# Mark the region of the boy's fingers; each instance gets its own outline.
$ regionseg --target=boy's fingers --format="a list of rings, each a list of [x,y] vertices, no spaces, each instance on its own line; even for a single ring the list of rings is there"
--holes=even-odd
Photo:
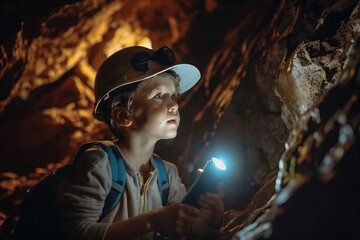
[[[215,193],[207,192],[205,195],[205,197],[210,198],[217,199],[219,199],[217,198],[222,199],[223,195],[220,193]]]
[[[204,197],[211,200],[218,201],[222,201],[224,197],[224,196],[218,193],[206,193]]]
[[[205,209],[209,209],[211,206],[207,203],[202,200],[199,200],[199,203],[201,207]]]
[[[186,223],[195,223],[197,221],[198,217],[199,216],[185,215],[184,214],[183,221]]]
[[[214,199],[207,197],[201,197],[200,200],[201,201],[207,204],[207,205],[214,206],[220,203],[218,202],[221,202],[221,199],[219,198]]]
[[[186,223],[195,223],[197,220],[201,215],[201,214],[200,210],[196,208],[189,205],[183,204],[182,209],[184,214],[182,216],[182,221],[184,221]]]
[[[193,216],[200,217],[201,215],[201,214],[200,210],[194,207],[189,205],[183,204],[183,209],[185,212],[186,213]]]

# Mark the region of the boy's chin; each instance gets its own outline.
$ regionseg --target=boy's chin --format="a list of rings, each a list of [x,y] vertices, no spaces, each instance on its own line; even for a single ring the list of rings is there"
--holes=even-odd
[[[167,138],[164,138],[169,140],[172,139],[173,139],[178,135],[176,134],[173,136],[171,136]]]
[[[173,133],[171,133],[166,136],[163,138],[164,140],[169,139],[173,139],[177,136],[177,132]]]

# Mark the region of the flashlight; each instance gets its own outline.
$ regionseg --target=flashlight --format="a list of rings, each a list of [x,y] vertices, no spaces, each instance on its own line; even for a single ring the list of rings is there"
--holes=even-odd
[[[185,196],[182,201],[182,203],[190,205],[196,207],[200,209],[201,207],[199,203],[199,199],[200,195],[204,194],[207,192],[215,193],[217,191],[217,187],[218,183],[222,181],[224,176],[226,172],[226,167],[224,163],[220,160],[215,158],[211,158],[213,159],[208,161],[203,168],[204,171],[202,173],[195,181],[191,187],[189,191]]]

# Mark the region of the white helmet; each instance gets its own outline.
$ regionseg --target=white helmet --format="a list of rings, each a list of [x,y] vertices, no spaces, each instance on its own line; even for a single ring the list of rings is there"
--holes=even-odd
[[[164,46],[156,51],[154,50],[139,46],[134,46],[123,49],[115,53],[105,60],[100,67],[97,72],[94,89],[95,99],[95,105],[93,113],[93,116],[100,121],[104,121],[103,111],[108,102],[111,97],[122,92],[129,91],[129,87],[133,86],[134,83],[139,83],[144,80],[148,79],[168,70],[174,70],[180,77],[180,93],[183,93],[192,88],[197,83],[201,76],[199,71],[195,66],[188,64],[175,64],[175,57],[173,53],[168,47]]]

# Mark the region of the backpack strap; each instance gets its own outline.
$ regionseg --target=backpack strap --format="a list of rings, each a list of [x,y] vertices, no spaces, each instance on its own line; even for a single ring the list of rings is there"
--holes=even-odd
[[[162,201],[162,205],[164,206],[167,204],[169,192],[169,187],[168,176],[166,170],[165,165],[162,159],[158,156],[154,154],[153,155],[153,159],[155,164],[158,171],[158,173],[157,182],[158,186]]]
[[[113,142],[109,141],[100,141],[98,142],[93,142],[87,143],[81,146],[77,152],[74,161],[76,163],[80,156],[89,148],[93,146],[99,146],[107,153],[110,165],[112,176],[112,186],[110,191],[106,198],[102,213],[97,222],[101,222],[104,217],[114,208],[119,201],[123,193],[125,188],[126,176],[126,170],[124,162],[120,152]],[[153,154],[153,159],[156,167],[158,171],[158,175],[157,182],[162,201],[162,205],[165,206],[168,200],[169,190],[168,176],[166,170],[165,165],[162,159],[158,155]]]
[[[112,184],[111,189],[105,200],[105,201],[101,216],[99,217],[98,222],[100,222],[116,205],[119,201],[124,191],[125,187],[126,173],[124,161],[119,151],[115,146],[113,142],[109,141],[99,141],[97,142],[90,142],[85,144],[80,147],[75,156],[74,161],[75,164],[83,153],[88,149],[94,146],[99,146],[107,153],[112,175]]]
[[[153,155],[153,159],[155,164],[158,171],[158,173],[157,182],[162,201],[162,205],[166,207],[167,202],[168,202],[169,188],[168,176],[166,170],[165,165],[162,159],[158,156],[154,154]],[[163,240],[168,239],[168,234],[164,233],[156,232],[154,232],[153,237],[154,240]]]
[[[76,164],[79,160],[83,153],[88,149],[95,145],[99,145],[98,144],[97,142],[91,142],[84,144],[81,146],[80,147],[76,153],[74,158],[73,159],[74,164]]]
[[[123,193],[125,188],[126,176],[126,171],[124,161],[118,149],[114,145],[110,146],[106,146],[101,144],[99,145],[102,146],[103,150],[107,152],[110,164],[112,176],[112,186],[110,191],[105,200],[105,203],[103,208],[102,213],[98,221],[99,222],[114,208],[119,201]]]

